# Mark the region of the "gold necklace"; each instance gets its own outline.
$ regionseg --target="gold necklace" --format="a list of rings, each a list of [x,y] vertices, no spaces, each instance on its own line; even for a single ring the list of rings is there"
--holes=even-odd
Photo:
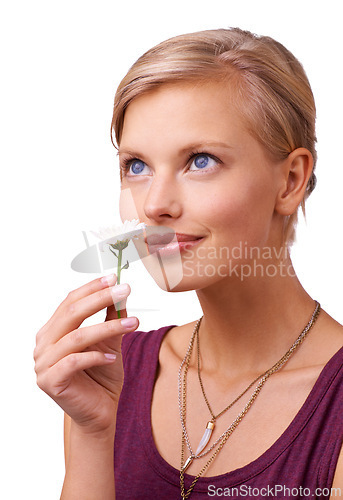
[[[185,356],[179,368],[179,403],[180,417],[182,429],[180,481],[181,495],[183,500],[189,497],[197,481],[213,461],[216,457],[232,433],[244,417],[256,399],[267,379],[281,368],[303,341],[317,319],[320,312],[321,306],[316,300],[316,307],[310,320],[306,326],[288,351],[268,370],[255,379],[238,397],[218,414],[214,415],[205,393],[200,373],[199,362],[199,329],[202,318],[197,321]],[[197,449],[197,453],[193,453],[186,428],[186,388],[187,374],[194,343],[196,336],[198,341],[198,376],[204,398],[213,419],[208,422],[203,436]],[[259,379],[261,379],[248,402],[241,412],[228,428],[207,451],[203,451],[210,439],[215,424],[215,420],[235,404]],[[214,449],[218,445],[210,458],[193,481],[186,493],[184,482],[184,473],[193,460],[204,456]],[[188,459],[184,462],[185,447],[186,443],[190,453]],[[183,380],[181,384],[182,369],[185,364]]]

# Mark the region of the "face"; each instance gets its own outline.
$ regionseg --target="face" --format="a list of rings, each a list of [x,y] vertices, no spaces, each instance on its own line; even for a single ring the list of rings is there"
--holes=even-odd
[[[182,265],[182,280],[174,290],[178,291],[202,288],[222,280],[234,279],[230,270],[235,265],[242,265],[247,259],[247,248],[278,245],[282,221],[275,211],[275,201],[280,182],[280,168],[270,158],[260,143],[249,134],[227,86],[218,83],[200,85],[182,84],[162,86],[157,90],[137,98],[128,106],[125,116],[119,155],[122,172],[122,192],[130,193],[140,220],[150,226],[169,228],[179,235],[189,235],[181,239],[192,239],[192,243],[178,245],[179,260],[176,265],[172,256],[166,252],[165,266]],[[121,198],[121,215],[125,217],[125,201]]]

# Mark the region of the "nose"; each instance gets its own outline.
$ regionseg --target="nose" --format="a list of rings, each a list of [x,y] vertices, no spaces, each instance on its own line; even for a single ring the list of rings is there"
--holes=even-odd
[[[157,222],[161,222],[167,219],[177,218],[181,216],[182,210],[181,195],[180,190],[175,179],[168,175],[155,175],[150,185],[144,204],[144,210],[145,214],[149,219]]]

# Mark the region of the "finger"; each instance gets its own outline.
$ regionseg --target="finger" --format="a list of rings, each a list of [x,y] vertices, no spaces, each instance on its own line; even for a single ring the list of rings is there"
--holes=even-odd
[[[45,338],[41,338],[41,346],[43,347],[52,343],[56,342],[65,335],[70,332],[77,329],[81,325],[84,320],[108,306],[115,304],[127,298],[131,291],[129,284],[123,284],[106,288],[86,296],[75,302],[66,304],[60,308],[59,314],[52,318],[50,326]]]
[[[74,353],[62,359],[50,368],[37,376],[37,385],[45,392],[53,398],[57,398],[61,396],[65,390],[69,387],[71,379],[79,372],[97,366],[101,366],[113,363],[116,359],[116,355],[113,353],[103,353],[99,351],[87,351],[89,352],[78,353]]]
[[[114,305],[110,305],[112,306],[108,306],[107,309],[105,321],[108,321],[119,318],[118,313]],[[120,318],[126,318],[127,316],[127,311],[125,307],[124,309],[120,309]]]
[[[114,286],[117,281],[117,277],[114,273],[106,276],[99,278],[87,283],[84,285],[74,290],[69,293],[66,299],[70,302],[75,302],[80,299],[110,286]]]
[[[126,304],[126,301],[131,291],[129,284],[125,283],[124,284],[116,285],[94,293],[81,299],[67,308],[69,314],[64,316],[65,324],[69,332],[73,329],[78,328],[83,321],[88,317],[98,312],[106,307],[112,306],[118,309],[118,305]]]
[[[50,328],[51,324],[55,322],[56,316],[59,316],[61,311],[66,305],[71,304],[83,298],[96,292],[115,285],[117,281],[117,277],[114,273],[91,281],[80,287],[76,289],[71,291],[58,307],[52,316],[47,322],[40,330],[38,333],[38,337],[43,333]]]
[[[45,363],[41,367],[38,359],[37,362],[37,369],[44,369],[45,366],[50,367],[55,364],[61,359],[73,353],[81,352],[90,347],[101,342],[118,337],[118,341],[123,334],[133,331],[138,327],[139,323],[138,319],[135,317],[130,317],[131,323],[122,324],[121,321],[116,319],[102,323],[77,329],[64,336],[54,345],[43,359],[41,363]],[[121,346],[119,342],[117,346]]]

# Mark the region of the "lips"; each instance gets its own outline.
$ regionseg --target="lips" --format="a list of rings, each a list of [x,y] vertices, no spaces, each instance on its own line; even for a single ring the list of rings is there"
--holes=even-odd
[[[175,233],[177,238],[178,242],[181,242],[194,241],[202,238],[202,236],[190,235],[178,233]]]
[[[191,235],[187,234],[179,233],[167,233],[162,235],[160,234],[152,234],[148,236],[145,240],[149,246],[162,246],[167,245],[173,241],[175,237],[179,243],[182,242],[194,241],[202,238],[202,236]]]
[[[171,233],[159,234],[154,233],[149,235],[145,238],[146,243],[150,246],[157,245],[162,245],[160,246],[166,245],[172,241],[175,236],[175,233]]]

